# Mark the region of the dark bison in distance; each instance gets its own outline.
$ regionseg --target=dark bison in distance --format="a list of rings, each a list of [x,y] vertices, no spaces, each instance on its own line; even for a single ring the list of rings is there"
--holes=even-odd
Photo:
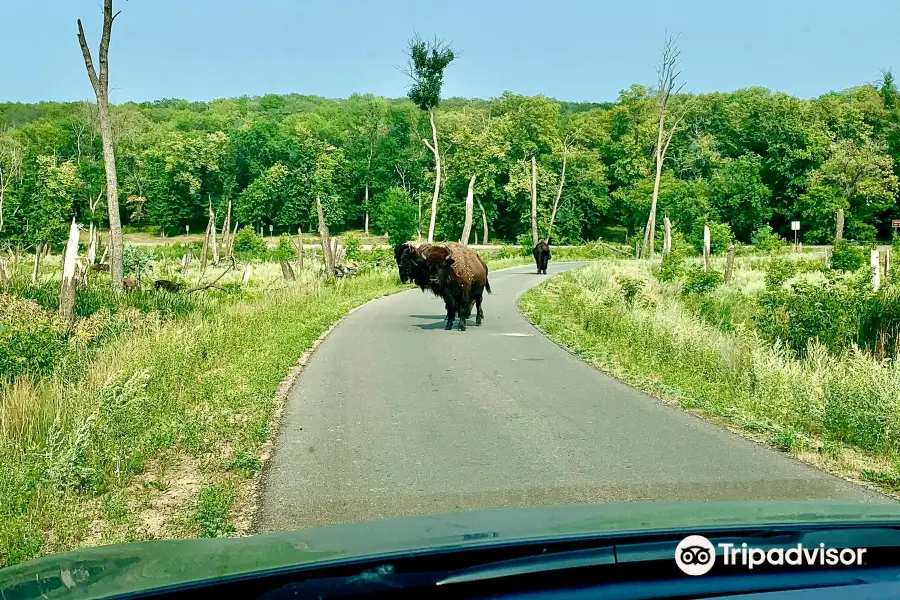
[[[491,293],[488,277],[488,268],[482,259],[475,252],[455,242],[442,245],[422,244],[417,246],[413,244],[406,244],[404,248],[398,247],[395,251],[401,280],[413,281],[423,292],[427,289],[444,300],[447,313],[447,330],[451,330],[458,315],[459,331],[466,330],[466,320],[470,317],[473,306],[477,307],[476,325],[481,325],[484,317],[482,303],[484,291]]]
[[[534,246],[533,250],[533,254],[536,264],[538,274],[547,274],[547,269],[548,263],[551,257],[550,246],[546,240],[540,240],[537,245]]]

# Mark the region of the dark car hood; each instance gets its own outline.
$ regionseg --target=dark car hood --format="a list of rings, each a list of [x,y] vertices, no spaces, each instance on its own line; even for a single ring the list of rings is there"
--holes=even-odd
[[[778,524],[819,523],[900,522],[900,504],[848,504],[829,502],[709,502],[604,504],[511,508],[376,520],[239,538],[156,541],[98,547],[54,555],[0,570],[0,596],[8,600],[15,598],[98,598],[285,567],[429,549],[445,549],[568,536]]]

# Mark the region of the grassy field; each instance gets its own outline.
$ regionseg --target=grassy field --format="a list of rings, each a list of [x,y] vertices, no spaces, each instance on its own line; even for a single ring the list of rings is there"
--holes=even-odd
[[[848,478],[875,485],[896,496],[900,490],[900,363],[887,359],[877,359],[865,351],[851,346],[836,354],[814,340],[800,356],[782,344],[772,344],[753,327],[760,313],[752,300],[767,287],[759,259],[739,260],[733,283],[703,294],[685,294],[684,281],[659,282],[646,263],[635,261],[605,261],[561,275],[524,294],[519,308],[538,328],[565,347],[619,379],[692,412]],[[715,261],[714,268],[722,270],[722,260]]]

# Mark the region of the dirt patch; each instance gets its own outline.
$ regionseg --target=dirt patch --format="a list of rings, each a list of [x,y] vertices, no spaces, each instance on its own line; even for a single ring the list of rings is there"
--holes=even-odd
[[[172,523],[196,500],[201,487],[205,482],[196,459],[184,455],[177,466],[167,470],[161,478],[149,475],[139,478],[137,485],[153,490],[147,501],[147,505],[138,515],[139,520],[151,540],[166,537],[173,537],[170,532]],[[148,469],[147,474],[157,471],[156,469]]]

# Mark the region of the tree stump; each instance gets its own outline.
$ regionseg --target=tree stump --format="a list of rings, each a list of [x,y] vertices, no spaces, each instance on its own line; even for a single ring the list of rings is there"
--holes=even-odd
[[[735,246],[731,245],[727,251],[726,264],[726,268],[724,276],[724,282],[727,284],[731,282],[733,276],[733,272],[735,255]]]

